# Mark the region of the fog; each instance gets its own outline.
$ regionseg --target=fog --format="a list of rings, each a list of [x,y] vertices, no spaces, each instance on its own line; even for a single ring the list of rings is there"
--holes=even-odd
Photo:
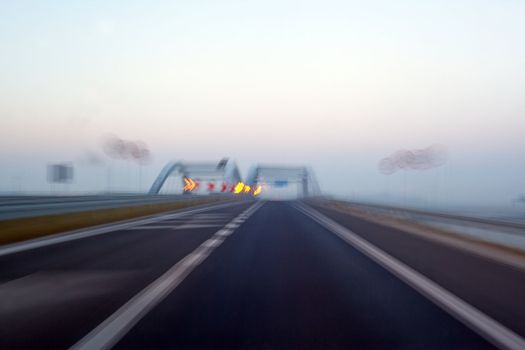
[[[0,190],[4,193],[59,193],[146,192],[162,167],[170,160],[215,161],[228,156],[239,164],[244,177],[252,164],[309,165],[314,169],[323,193],[355,199],[402,204],[525,207],[516,200],[525,193],[525,68],[525,4],[521,1],[490,2],[390,1],[353,2],[349,1],[270,1],[262,3],[249,1],[203,2],[179,1],[107,2],[30,1],[26,2],[0,2]],[[446,162],[427,169],[401,169],[389,175],[380,172],[380,161],[400,150],[422,150],[437,143],[447,149]],[[141,165],[134,161],[109,157],[104,151],[102,139],[109,134],[146,144],[151,152],[151,162]],[[53,187],[45,180],[48,163],[73,162],[75,170],[73,183]]]

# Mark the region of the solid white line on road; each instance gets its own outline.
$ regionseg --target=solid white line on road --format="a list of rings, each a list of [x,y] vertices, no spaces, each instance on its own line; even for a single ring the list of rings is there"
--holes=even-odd
[[[316,221],[336,235],[411,286],[440,307],[499,348],[511,350],[525,350],[525,341],[522,337],[472,306],[407,265],[391,256],[349,230],[310,207],[302,203],[293,205],[299,210]]]
[[[0,248],[0,256],[3,256],[24,251],[38,248],[61,243],[94,236],[141,225],[158,222],[168,219],[172,219],[194,214],[242,204],[242,202],[230,202],[228,203],[220,204],[185,210],[179,212],[162,214],[155,214],[151,217],[140,219],[132,219],[115,223],[100,225],[90,228],[75,230],[40,238],[30,240],[23,242],[6,245]]]
[[[125,304],[93,330],[73,346],[71,349],[80,350],[89,350],[108,349],[115,345],[130,329],[154,307],[157,305],[177,287],[213,250],[217,248],[231,231],[227,234],[224,233],[230,230],[222,229],[215,233],[212,237],[203,243],[191,253],[185,257]],[[243,214],[249,216],[262,206],[265,202],[257,202],[244,211]]]

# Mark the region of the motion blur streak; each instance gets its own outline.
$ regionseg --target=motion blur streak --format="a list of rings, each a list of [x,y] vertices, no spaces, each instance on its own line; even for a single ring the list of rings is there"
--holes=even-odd
[[[236,184],[234,188],[234,193],[237,194],[241,193],[243,190],[245,186],[242,182],[240,182]]]
[[[260,195],[262,191],[262,187],[261,185],[257,185],[254,190],[253,193],[254,196],[256,196]]]
[[[458,349],[524,349],[525,325],[525,1],[361,0],[170,1],[0,0],[0,349],[66,349],[94,334],[105,334],[104,339],[85,346],[124,349]]]

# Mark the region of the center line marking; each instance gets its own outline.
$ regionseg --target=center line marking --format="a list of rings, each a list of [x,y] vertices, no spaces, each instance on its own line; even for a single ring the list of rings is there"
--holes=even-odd
[[[228,229],[221,229],[223,230],[219,230],[216,234],[216,235],[221,236],[227,236],[234,232]]]
[[[89,350],[108,349],[112,347],[138,322],[152,309],[171,293],[181,282],[225,240],[233,231],[223,228],[216,232],[214,235],[177,263],[161,276],[136,295],[78,342],[71,347],[71,349],[80,350]],[[265,203],[263,202],[257,202],[251,206],[238,216],[243,215],[248,218]]]

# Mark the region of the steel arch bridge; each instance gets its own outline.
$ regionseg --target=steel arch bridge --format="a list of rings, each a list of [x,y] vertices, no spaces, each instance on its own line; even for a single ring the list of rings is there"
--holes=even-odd
[[[177,161],[172,161],[166,164],[157,177],[149,190],[149,194],[158,194],[169,176],[173,174],[181,174],[183,178],[194,177],[213,179],[220,179],[230,184],[234,184],[242,181],[239,170],[236,163],[226,158],[225,158],[216,163],[211,162],[203,163],[196,163]]]
[[[320,195],[320,188],[314,173],[309,167],[303,166],[292,167],[288,166],[277,166],[255,165],[249,171],[246,181],[247,184],[253,187],[262,183],[273,183],[285,180],[288,182],[297,183],[301,185],[301,189],[302,197],[315,196]]]

